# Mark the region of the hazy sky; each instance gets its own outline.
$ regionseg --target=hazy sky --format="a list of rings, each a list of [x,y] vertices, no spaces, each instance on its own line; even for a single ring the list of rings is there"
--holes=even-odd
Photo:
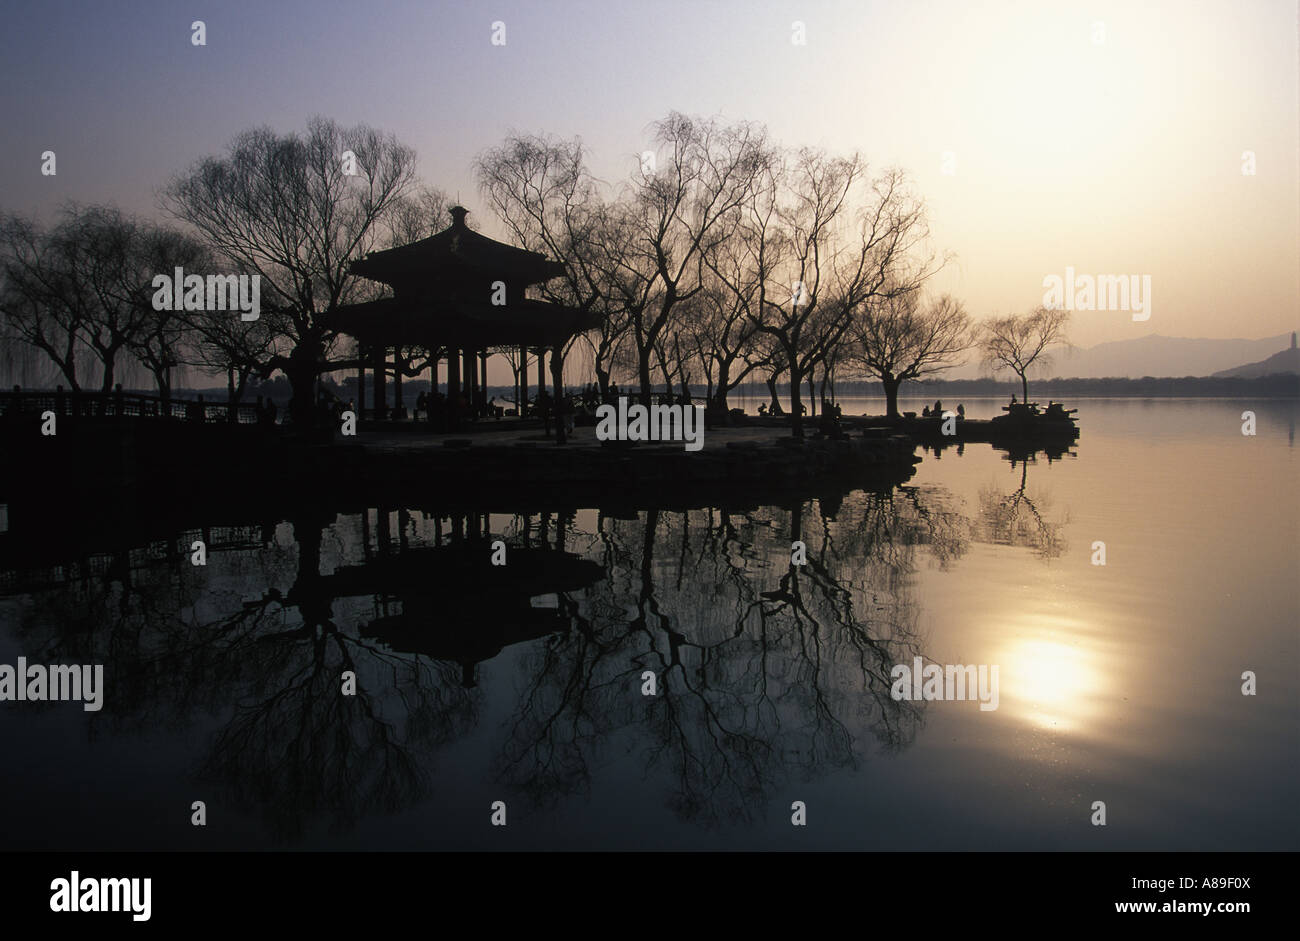
[[[613,182],[627,175],[646,143],[650,123],[671,110],[760,121],[782,142],[861,152],[872,164],[906,167],[930,205],[935,247],[958,257],[936,286],[955,292],[977,317],[1027,310],[1042,301],[1044,276],[1066,273],[1151,275],[1152,317],[1138,323],[1127,312],[1077,312],[1070,335],[1080,345],[1149,334],[1259,338],[1300,325],[1300,13],[1294,0],[1214,2],[758,2],[383,2],[59,3],[10,4],[0,44],[4,85],[0,207],[47,214],[69,198],[155,215],[158,186],[199,157],[222,152],[237,131],[256,125],[299,131],[313,113],[390,130],[420,153],[420,176],[478,211],[471,158],[512,130],[582,136],[598,175]],[[40,153],[57,152],[57,177],[40,175]],[[206,22],[207,47],[191,45],[190,23]],[[506,23],[506,46],[491,45],[491,23]],[[501,231],[481,210],[471,220],[490,235]],[[1243,151],[1255,152],[1256,175],[1242,175]],[[806,46],[791,43],[794,21],[806,24]],[[942,172],[946,150],[956,172]]]

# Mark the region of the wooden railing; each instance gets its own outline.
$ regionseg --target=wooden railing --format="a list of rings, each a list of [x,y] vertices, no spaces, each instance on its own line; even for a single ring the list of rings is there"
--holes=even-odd
[[[38,416],[50,410],[60,418],[104,420],[140,420],[251,424],[269,423],[269,415],[259,412],[257,405],[244,403],[233,406],[225,402],[205,402],[202,396],[195,398],[164,398],[160,396],[126,392],[50,391],[32,391],[15,388],[0,393],[0,415],[11,418],[21,415]]]

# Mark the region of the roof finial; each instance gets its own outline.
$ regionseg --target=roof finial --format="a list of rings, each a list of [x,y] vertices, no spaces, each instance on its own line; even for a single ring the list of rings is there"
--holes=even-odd
[[[467,216],[469,211],[463,207],[456,205],[449,210],[453,220],[453,227],[460,229],[467,228],[465,221],[465,217]]]

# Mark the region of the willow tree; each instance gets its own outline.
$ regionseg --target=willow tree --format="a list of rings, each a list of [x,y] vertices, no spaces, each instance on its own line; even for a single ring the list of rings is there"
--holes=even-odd
[[[542,284],[535,289],[542,298],[590,314],[600,314],[600,330],[576,334],[568,344],[581,340],[590,345],[594,370],[603,395],[608,390],[614,358],[627,326],[611,277],[610,246],[625,237],[616,227],[599,185],[586,166],[584,150],[579,140],[562,140],[543,135],[512,135],[500,144],[481,153],[475,162],[479,191],[519,246],[557,260],[563,265],[563,275]],[[527,365],[526,352],[507,352],[518,383]],[[567,354],[567,345],[552,362],[553,372]]]
[[[261,276],[262,313],[278,342],[259,370],[264,376],[279,368],[287,377],[294,393],[290,415],[296,423],[308,424],[313,420],[316,379],[323,373],[356,365],[355,359],[336,356],[338,332],[329,325],[329,313],[373,290],[349,272],[349,263],[385,243],[386,232],[414,180],[415,152],[391,136],[363,125],[347,129],[319,116],[309,121],[306,133],[281,135],[266,127],[241,132],[224,156],[206,158],[175,179],[164,189],[163,204],[175,217],[195,227],[216,254],[242,273]]]
[[[157,288],[151,283],[154,275],[173,271],[178,267],[193,272],[210,270],[210,256],[203,244],[189,235],[166,228],[142,225],[130,253],[134,261],[123,268],[120,290],[140,314],[138,326],[129,339],[129,351],[153,377],[160,397],[165,403],[171,400],[172,372],[176,367],[193,363],[198,358],[193,352],[203,334],[193,328],[196,319],[204,317],[230,320],[248,327],[258,325],[242,323],[240,316],[193,311],[157,310],[152,301]]]
[[[654,126],[655,161],[633,177],[628,199],[621,202],[616,221],[623,237],[610,242],[611,276],[625,315],[642,401],[648,403],[652,388],[652,367],[656,356],[678,347],[664,339],[681,322],[682,308],[705,289],[705,257],[716,243],[730,238],[739,212],[754,194],[773,158],[764,127],[747,122],[724,124],[715,119],[701,120],[674,112]]]
[[[733,273],[716,272],[738,296],[752,290],[753,299],[748,309],[758,333],[771,339],[785,365],[790,390],[793,436],[802,437],[801,384],[819,364],[826,363],[846,340],[856,312],[891,297],[916,291],[940,266],[925,247],[928,234],[923,203],[913,195],[902,172],[893,169],[873,176],[859,156],[839,157],[804,148],[768,165],[736,218],[732,237],[739,240],[747,262]]]
[[[855,320],[847,357],[850,363],[881,382],[885,393],[888,417],[898,417],[898,393],[903,382],[925,378],[957,365],[957,360],[973,343],[971,320],[960,303],[947,295],[927,300],[914,291],[881,298],[877,303],[865,305],[861,314]]]
[[[741,239],[725,239],[717,241],[704,256],[706,272],[703,289],[684,319],[684,333],[701,367],[707,387],[707,403],[720,420],[725,420],[729,409],[728,395],[756,371],[772,372],[774,347],[770,337],[760,334],[755,313],[757,288],[753,280],[744,276],[747,260]]]
[[[1065,333],[1070,316],[1068,311],[1045,307],[1040,307],[1026,315],[1012,315],[987,321],[982,327],[980,341],[983,365],[994,373],[1010,370],[1021,379],[1024,401],[1028,401],[1027,373],[1036,364],[1040,367],[1049,365],[1052,359],[1046,350],[1055,345],[1069,345]]]
[[[0,329],[7,349],[24,348],[38,351],[46,356],[72,390],[80,390],[82,378],[79,371],[83,331],[89,323],[91,302],[88,288],[75,277],[66,241],[54,238],[36,222],[16,214],[7,213],[0,217]]]
[[[179,364],[186,339],[182,312],[154,310],[152,278],[175,268],[202,266],[203,247],[194,239],[108,206],[66,206],[49,229],[12,214],[0,219],[0,312],[5,336],[48,355],[73,390],[82,389],[81,361],[93,356],[101,365],[100,387],[105,393],[113,389],[121,365],[133,358],[149,370],[165,398],[169,393],[171,368]]]

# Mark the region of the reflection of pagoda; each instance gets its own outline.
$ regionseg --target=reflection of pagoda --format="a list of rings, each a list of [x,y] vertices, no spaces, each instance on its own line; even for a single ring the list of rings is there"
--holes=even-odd
[[[402,614],[380,617],[362,628],[362,636],[378,640],[394,650],[460,663],[466,686],[474,686],[474,665],[496,657],[505,647],[567,630],[570,619],[557,609],[533,607],[531,599],[540,595],[576,591],[590,586],[604,576],[600,565],[572,554],[548,548],[508,547],[506,566],[492,566],[490,542],[481,538],[442,547],[409,550],[340,569],[319,579],[318,590],[327,598],[381,595],[401,602]]]

